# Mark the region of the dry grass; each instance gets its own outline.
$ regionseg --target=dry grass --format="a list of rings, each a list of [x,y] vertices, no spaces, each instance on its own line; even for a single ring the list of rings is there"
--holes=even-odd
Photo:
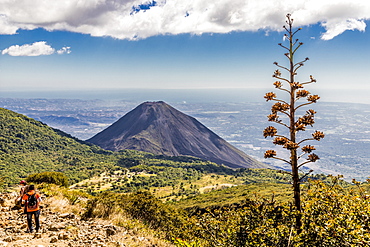
[[[156,231],[149,229],[144,225],[140,221],[132,219],[121,212],[117,212],[112,215],[106,220],[96,219],[96,223],[104,225],[108,225],[112,224],[121,228],[121,231],[112,237],[112,241],[117,241],[123,243],[128,247],[150,247],[154,246],[161,247],[173,247],[176,246],[164,240],[160,237]],[[114,244],[110,246],[115,246]]]
[[[174,245],[161,238],[156,231],[150,229],[140,222],[127,216],[118,208],[113,210],[114,212],[107,220],[95,219],[98,224],[108,225],[112,224],[118,226],[121,230],[116,235],[112,236],[112,243],[108,246],[117,246],[116,241],[126,244],[124,246],[133,247],[150,247],[154,246],[161,247],[173,247]],[[85,210],[83,201],[72,206],[70,200],[64,196],[69,192],[56,186],[54,187],[50,187],[46,189],[50,196],[45,199],[43,203],[48,204],[49,209],[55,212],[64,213],[73,213],[78,215]],[[78,231],[78,225],[76,229],[67,229],[71,231]]]
[[[179,181],[179,184],[182,183],[185,190],[195,190],[199,193],[205,193],[214,190],[222,189],[226,187],[229,187],[237,185],[242,185],[246,181],[241,178],[235,178],[235,176],[229,175],[206,174],[201,179],[197,180],[183,180]],[[176,185],[174,189],[172,186],[161,187],[159,188],[151,188],[150,191],[158,198],[162,198],[163,201],[184,199],[187,196],[183,197],[173,196],[172,193],[179,193],[180,189],[179,185]]]
[[[45,201],[45,204],[48,204],[50,209],[55,212],[63,213],[67,213],[82,214],[80,213],[84,211],[84,209],[80,204],[72,205],[70,204],[69,200],[60,196],[54,196],[49,198],[48,197]]]

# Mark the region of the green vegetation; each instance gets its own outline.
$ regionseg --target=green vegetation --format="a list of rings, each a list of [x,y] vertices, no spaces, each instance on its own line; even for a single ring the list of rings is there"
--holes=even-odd
[[[1,193],[4,189],[5,183],[5,177],[2,177],[1,175],[0,180],[0,191]]]
[[[102,157],[109,157],[110,153],[93,146],[86,145],[62,132],[51,128],[37,121],[17,113],[4,109],[0,109],[0,171],[3,176],[7,177],[7,183],[13,183],[20,178],[24,178],[31,174],[46,171],[51,171],[64,172],[68,177],[72,183],[89,177],[112,167],[113,165],[112,159],[105,159]]]
[[[225,205],[222,201],[208,205],[204,204],[200,197],[197,211],[193,206],[197,203],[191,198],[175,203],[164,203],[145,190],[126,194],[107,192],[98,195],[88,202],[84,217],[91,218],[116,219],[115,223],[123,226],[127,229],[134,229],[140,224],[141,228],[166,238],[177,246],[196,246],[200,247],[223,246],[237,247],[250,246],[306,246],[310,247],[323,246],[368,246],[370,242],[369,220],[370,216],[370,203],[367,194],[370,187],[368,183],[358,183],[354,186],[344,182],[338,177],[329,176],[325,181],[319,180],[310,180],[302,185],[302,209],[301,213],[302,227],[300,232],[294,227],[297,211],[292,210],[293,204],[291,199],[283,198],[279,199],[272,195],[261,196],[256,194],[243,196],[243,200],[236,204]],[[234,187],[224,190],[210,192],[207,196],[213,194],[213,198],[222,197],[228,189],[231,194]],[[125,220],[117,215],[125,215]]]
[[[213,190],[207,193],[200,194],[196,196],[190,197],[179,201],[174,204],[178,207],[185,209],[192,212],[204,209],[210,207],[210,208],[227,207],[227,206],[238,207],[244,204],[246,200],[252,199],[258,199],[266,197],[270,197],[273,195],[274,199],[280,202],[287,202],[292,198],[292,194],[289,190],[291,186],[287,184],[269,183],[256,183],[252,184],[235,186],[228,188],[220,190]]]
[[[38,183],[38,184],[42,183],[53,184],[66,187],[69,185],[68,179],[66,175],[60,172],[41,172],[43,173],[38,173],[29,175],[26,180],[29,183]]]
[[[149,228],[161,232],[157,232],[158,236],[165,236],[168,240],[176,236],[180,236],[184,237],[183,227],[186,222],[186,216],[184,212],[175,208],[172,206],[164,204],[150,193],[146,191],[139,191],[129,194],[122,194],[105,192],[99,195],[89,202],[85,213],[83,216],[86,218],[91,218],[93,217],[107,219],[112,218],[112,216],[122,214],[126,216],[125,221],[116,221],[116,224],[123,226],[127,229],[131,229],[131,226],[126,224],[128,218],[132,220],[139,220],[144,225]]]
[[[369,246],[370,234],[368,227],[369,209],[369,199],[361,195],[365,192],[355,187],[343,188],[338,181],[338,177],[331,177],[331,181],[325,183],[319,180],[309,182],[303,186],[302,197],[302,227],[299,233],[295,227],[295,220],[297,211],[293,211],[291,203],[280,203],[270,199],[249,200],[242,208],[235,209],[227,207],[215,210],[211,209],[198,215],[192,216],[194,234],[198,236],[202,246]]]
[[[70,188],[90,192],[88,193],[97,194],[104,191],[111,191],[123,193],[134,192],[141,190],[147,190],[163,201],[176,201],[190,197],[198,199],[197,195],[217,190],[221,190],[230,195],[219,199],[227,203],[233,203],[242,199],[239,195],[257,193],[270,193],[276,188],[278,196],[284,197],[287,193],[279,190],[280,189],[289,186],[286,179],[288,176],[275,170],[267,169],[240,169],[234,170],[210,164],[199,165],[199,163],[189,163],[193,165],[191,166],[187,163],[177,162],[175,166],[168,166],[172,161],[162,160],[161,164],[143,165],[135,166],[121,170],[114,170],[80,182]],[[242,191],[241,185],[245,185],[246,191]],[[157,160],[150,160],[154,163]]]

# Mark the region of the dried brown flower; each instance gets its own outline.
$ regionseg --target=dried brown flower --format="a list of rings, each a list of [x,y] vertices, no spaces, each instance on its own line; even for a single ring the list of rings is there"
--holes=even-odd
[[[306,159],[312,162],[315,162],[320,159],[318,155],[317,157],[317,155],[313,153],[307,156],[309,157]]]
[[[289,150],[292,150],[300,148],[299,147],[299,146],[298,144],[291,141],[289,141],[284,145],[284,149],[285,148]]]
[[[306,97],[311,93],[309,91],[305,90],[300,90],[296,92],[296,98],[302,98]]]
[[[295,130],[298,131],[305,131],[306,127],[306,126],[302,124],[296,123],[295,126]]]
[[[276,137],[273,142],[273,144],[278,145],[285,145],[289,140],[287,138],[283,137]]]
[[[324,133],[320,131],[315,131],[312,135],[314,139],[319,141],[323,138],[325,137]]]
[[[276,156],[276,151],[274,150],[267,150],[264,155],[264,158],[271,158],[275,156]]]
[[[293,82],[292,84],[291,82],[291,87],[295,89],[303,88],[303,85],[298,82]]]
[[[263,134],[265,138],[269,136],[272,137],[276,135],[277,133],[277,129],[275,127],[271,126],[267,127],[263,132]]]
[[[264,97],[266,100],[266,101],[273,100],[275,97],[276,99],[276,94],[272,92],[268,92],[270,93],[266,93]]]
[[[309,109],[309,110],[305,112],[309,115],[315,115],[317,112],[311,109]]]
[[[305,115],[301,117],[300,116],[297,122],[298,124],[302,124],[306,126],[308,125],[312,125],[311,126],[315,123],[313,115]]]
[[[291,107],[288,104],[279,102],[277,102],[274,105],[273,104],[271,109],[272,113],[277,113],[278,111],[282,111],[282,112],[286,111]]]
[[[307,146],[302,147],[302,151],[306,153],[310,153],[314,150],[316,150],[316,148],[315,147],[310,145],[305,145]]]
[[[311,95],[306,99],[309,101],[313,103],[316,103],[318,99],[319,101],[320,97],[317,95]]]
[[[280,120],[278,120],[279,116],[276,114],[271,114],[266,117],[268,117],[268,121],[275,121],[276,122]]]
[[[276,81],[272,84],[276,87],[274,88],[281,88],[282,87],[282,83],[280,81]]]
[[[274,71],[274,75],[272,76],[276,77],[280,77],[281,75],[281,73],[278,69]]]

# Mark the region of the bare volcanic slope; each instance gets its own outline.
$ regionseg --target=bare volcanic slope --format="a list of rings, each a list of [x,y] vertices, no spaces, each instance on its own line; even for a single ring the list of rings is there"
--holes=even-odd
[[[164,102],[146,102],[141,104],[106,129],[86,141],[108,150],[117,151],[127,149],[143,151],[161,155],[172,156],[191,156],[196,157],[235,168],[241,167],[250,168],[267,168],[269,166],[253,159],[221,138],[194,118],[187,115],[177,110]]]

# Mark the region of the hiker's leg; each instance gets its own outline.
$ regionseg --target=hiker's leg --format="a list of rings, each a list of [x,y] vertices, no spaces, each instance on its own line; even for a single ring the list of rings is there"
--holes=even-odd
[[[40,214],[40,210],[36,211],[34,215],[35,215],[35,223],[36,227],[35,230],[38,231],[39,231],[40,227],[40,223],[39,218]]]
[[[32,221],[32,217],[33,213],[32,212],[28,212],[27,215],[27,219],[28,231],[32,232],[33,230]]]

